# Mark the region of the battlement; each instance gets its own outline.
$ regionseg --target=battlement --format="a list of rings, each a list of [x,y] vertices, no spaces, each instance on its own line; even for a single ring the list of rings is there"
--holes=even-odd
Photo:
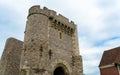
[[[39,5],[35,5],[37,6],[33,6],[29,9],[29,13],[28,17],[34,14],[41,14],[47,16],[51,21],[55,21],[60,24],[67,26],[69,29],[69,27],[73,29],[75,29],[76,26],[73,21],[71,21],[67,18],[60,14],[57,15],[56,11],[48,9],[47,7],[44,7],[42,10]]]

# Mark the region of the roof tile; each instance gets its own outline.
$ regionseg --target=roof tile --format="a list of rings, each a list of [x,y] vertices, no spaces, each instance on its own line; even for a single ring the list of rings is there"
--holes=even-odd
[[[102,66],[108,65],[114,63],[120,63],[120,47],[116,47],[118,48],[109,49],[111,50],[104,51],[101,61],[99,65],[99,67]]]

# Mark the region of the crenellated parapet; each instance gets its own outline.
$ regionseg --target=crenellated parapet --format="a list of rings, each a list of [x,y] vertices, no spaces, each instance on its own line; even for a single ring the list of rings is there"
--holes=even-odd
[[[63,31],[69,35],[71,35],[72,36],[76,28],[76,26],[73,21],[69,21],[69,19],[60,14],[56,15],[58,14],[53,10],[51,10],[45,7],[42,9],[41,9],[39,5],[35,5],[37,6],[34,6],[29,9],[29,13],[28,17],[34,14],[39,14],[47,16],[52,23],[52,27],[57,28]]]

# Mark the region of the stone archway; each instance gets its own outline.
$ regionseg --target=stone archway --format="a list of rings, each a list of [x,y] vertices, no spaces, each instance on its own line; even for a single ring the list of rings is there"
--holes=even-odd
[[[53,75],[69,75],[68,70],[65,66],[66,65],[60,64],[54,69]]]
[[[54,72],[54,75],[66,75],[65,70],[61,67],[57,67]]]

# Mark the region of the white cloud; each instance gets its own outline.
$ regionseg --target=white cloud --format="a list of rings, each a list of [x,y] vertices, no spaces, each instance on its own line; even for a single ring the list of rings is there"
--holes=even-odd
[[[112,48],[120,46],[120,41],[119,43],[120,39],[120,38],[112,40],[109,40],[103,43],[99,46],[93,46],[92,43],[90,44],[91,43],[84,38],[82,39],[81,37],[79,42],[80,44],[80,53],[83,57],[84,71],[85,74],[87,75],[91,75],[96,73],[97,71],[97,74],[95,75],[99,75],[99,71],[98,67],[103,53],[104,51]]]

